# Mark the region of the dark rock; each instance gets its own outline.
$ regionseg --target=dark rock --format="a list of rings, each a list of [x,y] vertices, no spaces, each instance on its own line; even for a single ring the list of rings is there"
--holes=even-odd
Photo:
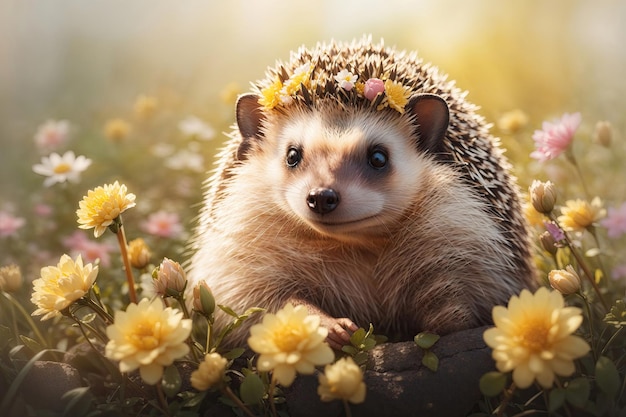
[[[79,372],[71,365],[64,363],[49,361],[37,361],[27,374],[20,387],[20,393],[25,402],[36,408],[57,411],[62,411],[65,405],[61,398],[68,391],[82,386],[82,381]]]
[[[481,397],[478,384],[480,377],[487,372],[495,369],[490,350],[481,338],[485,328],[477,328],[444,336],[433,346],[432,351],[439,359],[439,369],[434,373],[420,363],[424,352],[412,342],[389,343],[378,346],[370,354],[365,379],[367,394],[365,403],[351,406],[354,415],[369,417],[391,415],[398,417],[421,415],[451,417],[467,415]],[[299,376],[288,391],[287,402],[290,416],[295,417],[323,416],[332,417],[341,415],[343,407],[340,401],[322,403],[317,395],[317,375],[311,376]]]

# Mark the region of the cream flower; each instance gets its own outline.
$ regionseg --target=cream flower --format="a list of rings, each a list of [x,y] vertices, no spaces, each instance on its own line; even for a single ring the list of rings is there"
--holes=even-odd
[[[192,115],[187,117],[180,122],[178,126],[179,130],[186,136],[195,138],[203,140],[210,140],[214,138],[216,134],[215,130],[211,126],[201,119],[197,117]]]
[[[100,237],[119,215],[126,210],[135,206],[135,195],[131,193],[127,193],[127,187],[116,182],[113,184],[109,184],[88,191],[88,193],[79,204],[79,208],[76,213],[78,217],[79,228],[84,229],[94,228],[94,237]]]
[[[143,238],[138,238],[129,242],[128,245],[127,252],[130,263],[134,268],[141,269],[145,267],[149,264],[151,256],[150,250]]]
[[[519,296],[512,296],[507,307],[495,306],[493,310],[494,328],[487,329],[483,336],[485,341],[493,350],[492,355],[500,372],[513,371],[513,380],[518,387],[523,389],[529,387],[535,379],[543,388],[550,388],[553,384],[556,375],[569,376],[575,372],[574,359],[580,358],[589,352],[590,347],[582,338],[572,335],[583,321],[580,308],[565,307],[563,297],[560,293],[541,287],[533,294],[527,290],[522,290]]]
[[[192,323],[190,319],[183,319],[183,313],[169,307],[164,309],[161,299],[149,300],[144,298],[137,304],[131,303],[125,311],[115,311],[114,324],[107,327],[106,331],[109,341],[105,348],[105,356],[112,360],[119,361],[119,368],[121,372],[129,372],[139,369],[141,377],[147,384],[154,385],[160,380],[163,374],[164,367],[171,365],[174,361],[186,355],[189,351],[189,347],[185,342],[191,333]]]
[[[606,210],[602,207],[602,203],[599,197],[595,197],[591,203],[581,199],[565,201],[566,206],[561,208],[562,215],[557,218],[562,228],[567,231],[582,231],[596,222],[606,216]]]
[[[198,369],[191,374],[190,381],[192,386],[199,391],[205,391],[220,384],[224,376],[226,364],[228,363],[227,359],[216,353],[212,353],[205,355],[204,361],[200,363]]]
[[[552,270],[548,275],[550,286],[564,295],[573,294],[580,290],[581,284],[581,279],[577,273],[571,265],[567,265],[565,270]]]
[[[39,127],[35,135],[34,139],[38,147],[43,149],[54,148],[58,147],[64,144],[69,139],[70,126],[69,122],[65,120],[48,120]]]
[[[366,386],[363,380],[363,373],[360,367],[356,364],[352,358],[348,357],[340,359],[332,365],[326,365],[324,373],[319,375],[319,380],[318,393],[322,401],[330,401],[336,399],[346,400],[355,404],[361,403],[365,400],[366,390]]]
[[[84,156],[75,156],[74,152],[68,151],[61,156],[54,152],[47,157],[43,157],[40,164],[34,165],[32,168],[35,173],[42,175],[47,176],[44,182],[44,186],[48,187],[56,183],[63,183],[67,181],[75,183],[80,182],[80,174],[90,166],[92,161]]]
[[[315,315],[308,315],[307,308],[301,305],[295,306],[289,303],[275,314],[266,313],[262,322],[251,327],[248,342],[251,349],[260,354],[257,361],[257,366],[260,371],[268,371],[273,370],[273,376],[277,382],[285,386],[289,386],[295,378],[297,372],[304,374],[313,374],[315,365],[325,365],[334,360],[334,353],[325,340],[328,330],[320,326],[320,317]]]
[[[23,282],[23,278],[19,266],[14,264],[9,265],[1,267],[0,270],[0,291],[11,293],[19,291],[21,287]]]
[[[96,279],[98,272],[98,267],[91,264],[84,265],[81,257],[79,254],[75,262],[66,254],[61,257],[57,267],[49,266],[41,269],[41,277],[33,281],[34,290],[30,300],[38,307],[32,314],[33,316],[44,315],[40,320],[46,320],[61,315],[61,311],[65,309],[75,301],[82,297],[90,290]]]

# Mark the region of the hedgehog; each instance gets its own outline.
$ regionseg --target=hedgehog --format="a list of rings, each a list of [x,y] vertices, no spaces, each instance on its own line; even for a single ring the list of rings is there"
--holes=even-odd
[[[459,88],[434,66],[425,62],[415,53],[398,50],[366,37],[350,42],[319,43],[313,48],[300,47],[287,62],[279,61],[236,102],[236,122],[217,158],[216,168],[205,185],[205,199],[199,217],[189,269],[191,285],[206,281],[217,302],[240,313],[254,306],[273,313],[288,303],[306,306],[328,330],[327,342],[336,349],[349,342],[351,332],[370,325],[393,341],[410,340],[419,332],[428,331],[442,335],[491,323],[493,306],[507,303],[510,296],[535,285],[527,225],[521,211],[519,190],[498,140],[489,133],[489,126]],[[256,321],[252,317],[227,337],[226,346],[245,345],[249,328]],[[214,321],[219,330],[232,319],[219,310]]]

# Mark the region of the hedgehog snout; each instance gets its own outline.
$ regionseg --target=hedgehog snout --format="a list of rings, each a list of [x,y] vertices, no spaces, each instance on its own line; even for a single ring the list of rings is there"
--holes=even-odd
[[[309,209],[318,214],[325,214],[334,210],[339,204],[340,200],[340,196],[338,192],[331,188],[314,188],[309,191],[306,200]]]

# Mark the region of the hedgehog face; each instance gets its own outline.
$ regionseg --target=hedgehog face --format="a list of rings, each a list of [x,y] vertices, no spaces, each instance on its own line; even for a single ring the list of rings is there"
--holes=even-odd
[[[348,113],[331,120],[324,111],[304,111],[284,119],[273,129],[268,130],[265,140],[273,143],[272,172],[279,176],[281,185],[277,205],[288,211],[308,227],[322,234],[344,240],[355,234],[379,235],[388,231],[391,224],[404,214],[414,194],[419,192],[423,168],[426,162],[425,157],[418,152],[410,123],[394,115],[359,112]]]

